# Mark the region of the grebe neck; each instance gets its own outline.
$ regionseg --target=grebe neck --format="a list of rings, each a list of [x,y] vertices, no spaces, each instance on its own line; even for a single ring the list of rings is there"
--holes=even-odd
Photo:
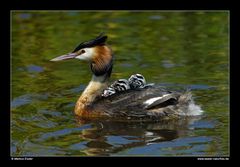
[[[86,88],[83,92],[81,96],[79,98],[76,104],[75,108],[75,112],[77,115],[81,115],[81,114],[77,112],[82,112],[87,110],[89,106],[90,108],[98,98],[100,98],[103,91],[103,90],[107,88],[108,78],[109,78],[107,74],[106,74],[102,76],[97,76],[93,75],[91,80]]]
[[[101,76],[97,76],[93,75],[91,80],[86,88],[82,94],[80,98],[81,99],[87,99],[86,102],[86,104],[90,104],[99,96],[100,96],[103,90],[106,89],[108,81],[108,78],[110,78],[106,75]]]
[[[98,57],[90,63],[91,70],[93,74],[92,77],[92,78],[88,85],[78,100],[76,105],[75,108],[75,113],[78,115],[83,115],[80,113],[87,111],[89,107],[93,106],[95,101],[99,98],[101,98],[101,95],[104,89],[106,89],[108,85],[108,81],[111,75],[113,66],[113,59],[111,52],[109,53],[111,54],[98,55]],[[100,56],[102,59],[99,58]]]

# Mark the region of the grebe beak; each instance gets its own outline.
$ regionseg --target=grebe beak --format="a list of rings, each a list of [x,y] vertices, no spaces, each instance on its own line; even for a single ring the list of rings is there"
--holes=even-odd
[[[64,55],[63,55],[50,60],[51,61],[59,61],[68,59],[72,59],[76,57],[77,56],[79,55],[76,53],[69,53]]]

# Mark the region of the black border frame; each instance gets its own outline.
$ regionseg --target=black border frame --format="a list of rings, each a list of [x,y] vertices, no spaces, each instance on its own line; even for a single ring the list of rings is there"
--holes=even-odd
[[[157,1],[151,2],[152,0],[142,2],[134,0],[131,4],[130,1],[124,0],[100,1],[83,1],[85,2],[68,0],[63,3],[60,1],[42,1],[35,1],[23,0],[8,3],[7,6],[3,5],[4,16],[1,20],[3,23],[1,27],[3,35],[1,46],[4,48],[1,57],[5,57],[0,62],[3,63],[0,67],[2,73],[1,88],[3,89],[2,100],[3,107],[2,108],[0,125],[1,125],[3,132],[0,144],[1,144],[2,152],[4,150],[2,158],[6,160],[15,160],[20,157],[11,157],[10,152],[10,87],[11,83],[10,78],[10,44],[10,14],[11,10],[229,10],[230,12],[230,156],[228,157],[132,157],[70,157],[23,157],[23,160],[28,160],[24,158],[33,158],[33,160],[72,160],[86,160],[88,162],[94,159],[100,160],[132,160],[137,161],[140,163],[148,159],[153,163],[153,160],[173,160],[210,160],[232,160],[234,156],[234,152],[238,152],[237,145],[239,144],[240,138],[236,136],[239,131],[238,116],[239,113],[236,106],[239,95],[237,91],[232,89],[239,87],[238,75],[236,68],[238,63],[237,58],[239,54],[235,46],[239,44],[238,40],[239,38],[238,31],[240,30],[237,24],[239,19],[237,16],[238,10],[234,10],[232,6],[227,2],[223,2],[219,0],[209,1],[199,1],[185,2],[181,1],[175,2],[168,2],[169,4]]]

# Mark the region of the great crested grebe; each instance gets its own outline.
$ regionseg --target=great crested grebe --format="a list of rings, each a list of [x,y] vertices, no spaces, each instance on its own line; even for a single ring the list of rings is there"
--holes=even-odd
[[[110,47],[106,44],[107,36],[101,34],[97,37],[89,41],[81,43],[75,48],[73,52],[52,59],[51,61],[58,61],[75,58],[80,60],[84,60],[90,63],[90,68],[93,74],[90,82],[76,103],[74,113],[82,118],[100,118],[98,117],[117,119],[140,119],[161,120],[173,118],[179,118],[180,116],[199,115],[202,111],[199,106],[194,104],[191,93],[187,91],[183,93],[166,90],[165,88],[151,84],[147,85],[144,77],[140,74],[132,75],[128,80],[124,79],[117,80],[108,88],[108,81],[111,75],[113,64],[113,53]]]

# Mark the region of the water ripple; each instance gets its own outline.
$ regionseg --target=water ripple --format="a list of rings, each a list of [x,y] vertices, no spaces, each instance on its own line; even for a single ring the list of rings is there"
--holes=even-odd
[[[13,99],[11,102],[11,108],[16,108],[26,104],[28,104],[35,100],[35,99],[40,100],[46,100],[48,98],[48,94],[47,93],[45,94],[26,94]]]
[[[74,128],[69,128],[56,131],[52,132],[46,133],[42,135],[37,139],[35,140],[38,142],[42,142],[48,140],[52,138],[56,138],[67,135],[78,132],[81,132],[82,130],[91,128],[91,125],[88,124],[80,127]]]
[[[30,72],[38,73],[43,71],[43,68],[40,66],[34,65],[30,65],[28,66],[27,67],[27,71]]]
[[[198,137],[192,137],[180,138],[170,141],[158,143],[152,143],[152,144],[141,147],[133,148],[129,150],[128,150],[127,154],[125,151],[124,153],[122,152],[117,153],[117,155],[125,154],[132,155],[138,154],[147,155],[176,155],[177,153],[182,154],[184,150],[185,155],[188,154],[190,154],[194,152],[196,154],[203,151],[207,148],[206,145],[207,144],[212,141],[212,137],[200,136]]]

